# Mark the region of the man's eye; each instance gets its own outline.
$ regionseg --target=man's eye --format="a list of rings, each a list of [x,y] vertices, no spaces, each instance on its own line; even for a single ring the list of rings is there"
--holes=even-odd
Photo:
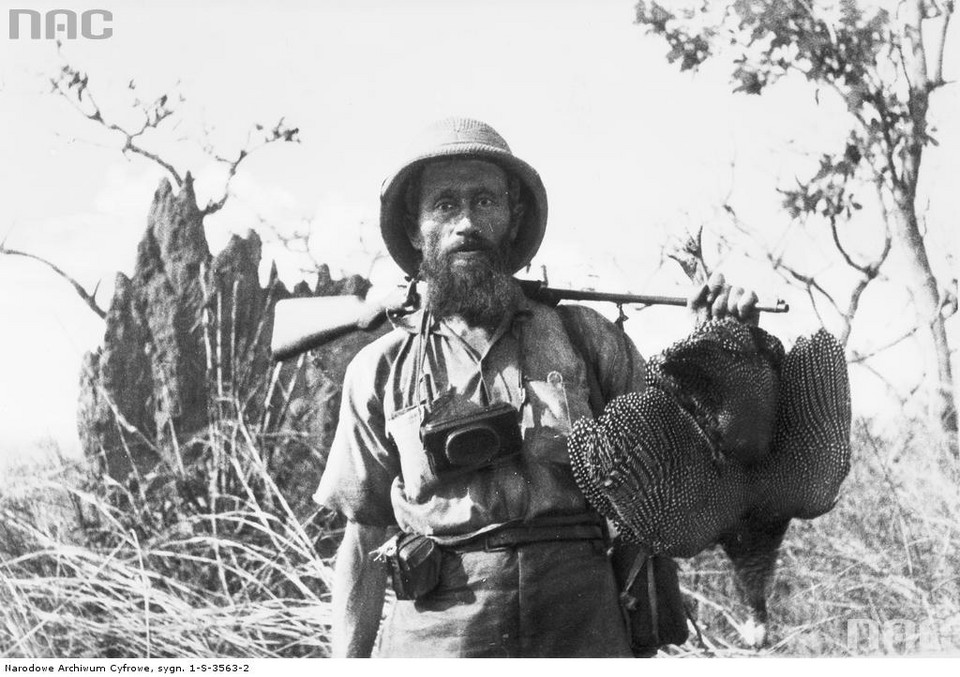
[[[436,203],[435,208],[437,211],[446,212],[452,211],[455,207],[454,203],[450,201],[440,201]]]
[[[477,206],[482,207],[490,207],[496,205],[496,201],[492,197],[488,196],[483,196],[478,198],[476,202]]]

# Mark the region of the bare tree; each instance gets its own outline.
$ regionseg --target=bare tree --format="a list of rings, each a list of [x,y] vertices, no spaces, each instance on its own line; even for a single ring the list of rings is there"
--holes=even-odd
[[[191,180],[189,171],[181,171],[161,153],[147,147],[144,138],[148,131],[160,129],[166,121],[176,115],[176,105],[185,101],[177,91],[162,94],[150,102],[143,102],[137,95],[137,87],[134,80],[130,80],[127,86],[132,98],[131,105],[141,119],[138,124],[131,126],[123,124],[114,116],[100,106],[95,98],[89,75],[64,60],[58,72],[48,79],[52,93],[58,96],[88,120],[115,134],[120,140],[119,150],[125,155],[138,155],[163,168],[178,189]],[[222,194],[217,199],[211,199],[201,211],[204,217],[223,209],[230,195],[230,185],[240,166],[252,153],[269,144],[277,142],[299,143],[299,129],[288,125],[282,117],[273,125],[254,124],[247,134],[245,142],[234,157],[223,157],[209,142],[203,143],[203,150],[218,162],[226,166],[227,172]],[[37,254],[7,247],[0,242],[0,254],[23,257],[40,262],[71,284],[84,303],[100,317],[105,319],[106,313],[96,302],[97,287],[90,293],[70,275],[58,266]]]
[[[181,173],[173,164],[156,152],[146,149],[142,142],[144,134],[149,130],[156,130],[175,113],[174,103],[185,101],[177,92],[162,94],[150,103],[145,103],[134,97],[133,106],[143,117],[138,127],[124,126],[109,117],[97,103],[91,91],[89,76],[65,62],[56,76],[50,78],[51,91],[60,96],[87,119],[118,135],[122,139],[121,152],[139,155],[155,163],[165,170],[178,188],[183,185],[186,173]],[[227,176],[221,197],[209,201],[202,211],[204,216],[212,214],[223,208],[229,196],[230,184],[242,162],[258,149],[275,142],[288,142],[299,143],[299,129],[287,125],[282,117],[273,127],[256,123],[248,133],[245,144],[234,157],[222,157],[208,142],[203,149],[213,158],[227,167]],[[135,92],[136,84],[132,79],[128,84],[128,89]]]
[[[71,285],[88,307],[102,319],[106,319],[106,312],[96,303],[96,295],[99,288],[99,283],[92,291],[88,291],[75,279],[55,264],[40,256],[23,251],[6,247],[4,242],[0,242],[0,254],[12,256],[19,256],[40,262],[49,268],[56,274],[61,277]]]

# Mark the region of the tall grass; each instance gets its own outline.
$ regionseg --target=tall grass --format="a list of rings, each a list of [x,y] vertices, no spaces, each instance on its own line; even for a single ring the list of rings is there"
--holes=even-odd
[[[897,439],[881,439],[871,431],[868,421],[858,420],[854,425],[852,469],[835,510],[813,521],[793,521],[782,548],[769,601],[772,635],[761,654],[812,656],[899,655],[942,653],[960,655],[960,497],[955,479],[955,462],[936,455],[937,446],[920,421],[904,421]],[[706,552],[686,563],[681,581],[698,616],[699,638],[695,636],[678,654],[688,655],[748,655],[735,628],[748,617],[732,583],[729,566],[719,549]],[[882,636],[871,641],[864,631],[848,638],[848,623],[862,618],[877,624]],[[906,634],[883,637],[884,622],[907,621]]]
[[[249,432],[240,424],[227,431],[221,426],[205,441],[201,455],[185,468],[187,472],[210,468],[211,457],[220,456],[220,466],[203,487],[191,486],[190,480],[166,469],[125,487],[104,477],[99,491],[82,487],[83,482],[48,479],[34,483],[29,491],[3,497],[0,526],[4,536],[0,549],[0,655],[7,657],[217,657],[325,656],[328,652],[330,556],[324,556],[339,533],[321,514],[298,519],[274,483]],[[42,519],[52,505],[66,502],[75,507],[71,524],[48,524]],[[217,487],[225,483],[238,485],[237,494],[222,494]]]
[[[341,532],[334,516],[306,509],[316,466],[307,471],[304,454],[317,454],[308,436],[287,422],[295,380],[302,377],[303,358],[288,383],[282,383],[280,368],[263,375],[265,311],[251,338],[237,335],[235,318],[224,309],[219,289],[214,303],[205,304],[201,320],[206,357],[208,399],[206,428],[186,440],[175,434],[152,440],[123,420],[117,423],[156,450],[162,461],[146,474],[136,468],[122,483],[107,475],[105,463],[73,462],[40,474],[34,469],[0,486],[0,657],[296,657],[328,655],[330,561]],[[102,451],[131,457],[129,447]],[[238,304],[234,283],[229,308]]]
[[[172,471],[158,472],[132,487],[111,482],[95,492],[75,466],[37,474],[29,487],[23,477],[0,499],[0,656],[256,657],[328,655],[330,558],[341,532],[327,515],[296,516],[266,469],[256,439],[242,423],[223,420],[209,430],[200,456],[186,466],[187,474],[204,471],[202,488]],[[836,509],[819,520],[794,522],[782,547],[778,573],[770,595],[771,637],[759,654],[805,656],[960,651],[960,500],[950,464],[933,458],[921,425],[906,425],[899,439],[878,439],[862,420],[855,425],[853,466]],[[719,551],[710,551],[683,563],[681,581],[697,628],[686,645],[667,651],[676,656],[756,656],[739,638],[736,625],[748,617],[734,588],[728,563]],[[939,637],[899,637],[894,644],[851,646],[847,637],[847,622],[859,618],[882,622],[901,618],[939,631]],[[239,489],[232,495],[217,488],[229,485]]]

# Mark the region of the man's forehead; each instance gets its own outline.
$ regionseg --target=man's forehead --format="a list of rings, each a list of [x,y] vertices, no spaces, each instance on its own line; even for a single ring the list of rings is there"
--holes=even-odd
[[[485,160],[465,158],[454,158],[433,161],[425,165],[421,180],[422,190],[439,190],[451,187],[476,183],[485,185],[506,186],[506,173],[501,167],[494,163]]]

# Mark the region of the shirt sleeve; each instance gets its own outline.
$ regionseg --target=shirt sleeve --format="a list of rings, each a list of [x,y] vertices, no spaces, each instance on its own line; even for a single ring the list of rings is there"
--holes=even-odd
[[[589,307],[574,305],[570,311],[575,324],[579,329],[587,354],[587,358],[593,361],[603,400],[606,404],[618,396],[633,392],[642,392],[645,387],[646,364],[633,342],[628,335],[598,312]]]
[[[361,351],[348,366],[345,375],[338,425],[319,487],[313,497],[317,503],[339,511],[352,521],[371,526],[393,526],[396,522],[390,497],[392,484],[399,473],[399,462],[392,444],[386,434],[383,404],[377,389],[377,362],[369,352]]]

